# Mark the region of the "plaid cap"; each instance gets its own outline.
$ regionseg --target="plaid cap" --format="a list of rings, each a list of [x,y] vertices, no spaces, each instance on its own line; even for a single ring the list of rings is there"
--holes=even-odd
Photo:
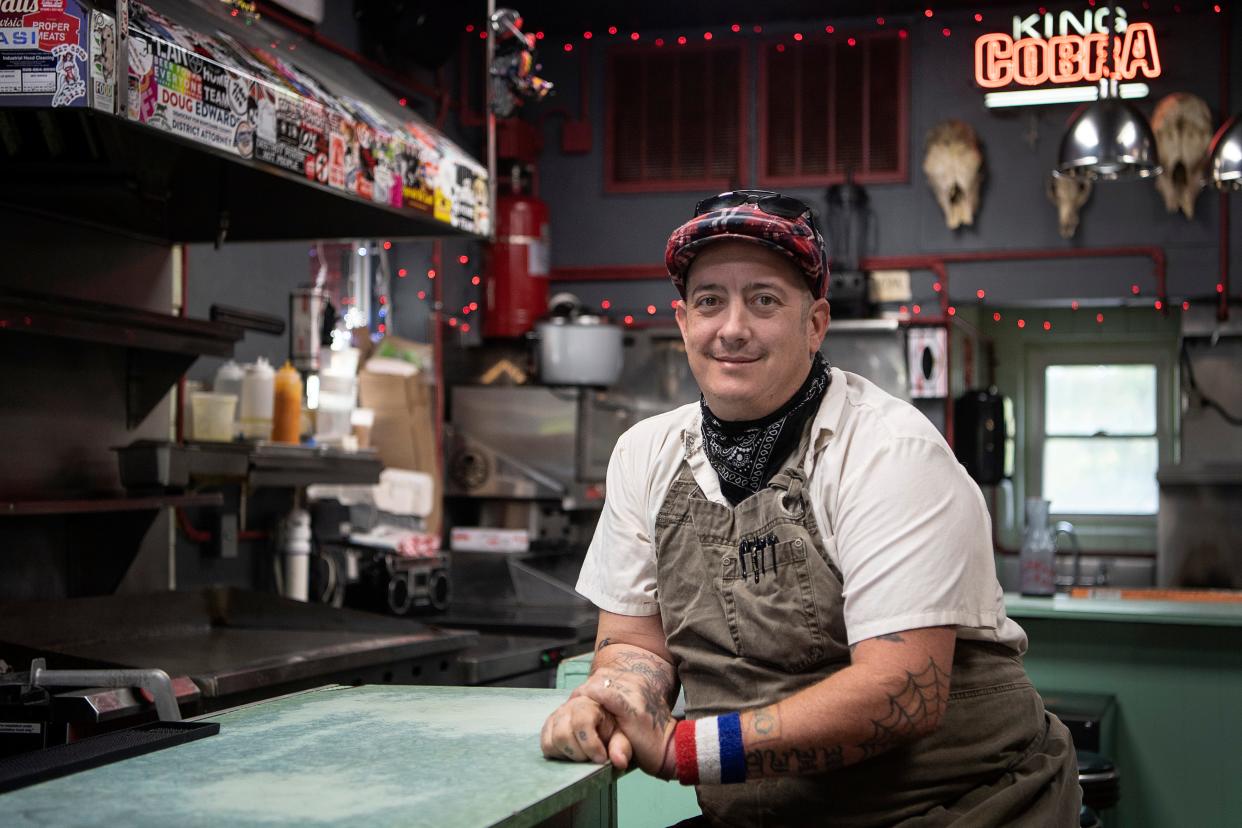
[[[674,230],[667,243],[665,254],[666,266],[673,284],[684,299],[687,275],[694,258],[706,245],[718,240],[733,239],[757,243],[789,258],[806,276],[811,293],[816,299],[826,296],[827,270],[822,242],[805,218],[791,219],[768,214],[752,203],[738,206],[719,209],[696,216]]]

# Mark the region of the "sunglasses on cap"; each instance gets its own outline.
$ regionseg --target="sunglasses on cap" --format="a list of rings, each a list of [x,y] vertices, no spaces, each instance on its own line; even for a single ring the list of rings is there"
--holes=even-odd
[[[794,220],[804,217],[818,239],[820,235],[812,209],[801,201],[793,197],[771,191],[746,189],[726,192],[701,200],[695,205],[694,216],[699,216],[712,211],[750,204],[754,204],[761,211],[769,215]]]

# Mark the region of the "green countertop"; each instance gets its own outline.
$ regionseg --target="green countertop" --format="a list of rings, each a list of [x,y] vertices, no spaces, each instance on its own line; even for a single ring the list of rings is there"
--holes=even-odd
[[[0,821],[6,826],[143,826],[332,825],[469,827],[534,825],[580,802],[593,812],[609,811],[613,770],[608,766],[549,761],[541,757],[538,740],[543,721],[566,697],[560,690],[402,686],[329,687],[203,717],[221,724],[219,735],[15,791],[0,797]]]
[[[1242,603],[1223,603],[1130,599],[1074,598],[1059,594],[1050,598],[1027,597],[1014,593],[1006,593],[1005,598],[1006,613],[1014,619],[1031,618],[1108,621],[1114,622],[1242,627]]]

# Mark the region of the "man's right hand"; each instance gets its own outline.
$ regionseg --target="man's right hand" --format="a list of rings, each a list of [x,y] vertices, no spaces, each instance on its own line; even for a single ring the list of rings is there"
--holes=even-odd
[[[615,719],[596,702],[584,696],[576,696],[569,699],[549,716],[541,732],[541,748],[544,756],[548,758],[602,764],[609,762],[622,769],[627,768],[633,754],[628,738],[617,728]]]

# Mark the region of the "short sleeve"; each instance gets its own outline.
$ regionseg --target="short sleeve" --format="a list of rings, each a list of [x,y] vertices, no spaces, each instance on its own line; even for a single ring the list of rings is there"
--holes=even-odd
[[[623,435],[611,454],[606,479],[606,497],[600,518],[575,588],[601,610],[631,616],[646,616],[658,614],[655,557],[645,496],[648,490],[646,470],[634,468],[635,454],[627,435]]]
[[[1003,619],[999,611],[1001,592],[995,573],[989,517],[979,489],[945,446],[924,438],[890,439],[872,452],[864,452],[857,465],[842,474],[833,529],[844,582],[844,615],[850,643],[885,634],[929,626],[955,626],[994,630]]]

